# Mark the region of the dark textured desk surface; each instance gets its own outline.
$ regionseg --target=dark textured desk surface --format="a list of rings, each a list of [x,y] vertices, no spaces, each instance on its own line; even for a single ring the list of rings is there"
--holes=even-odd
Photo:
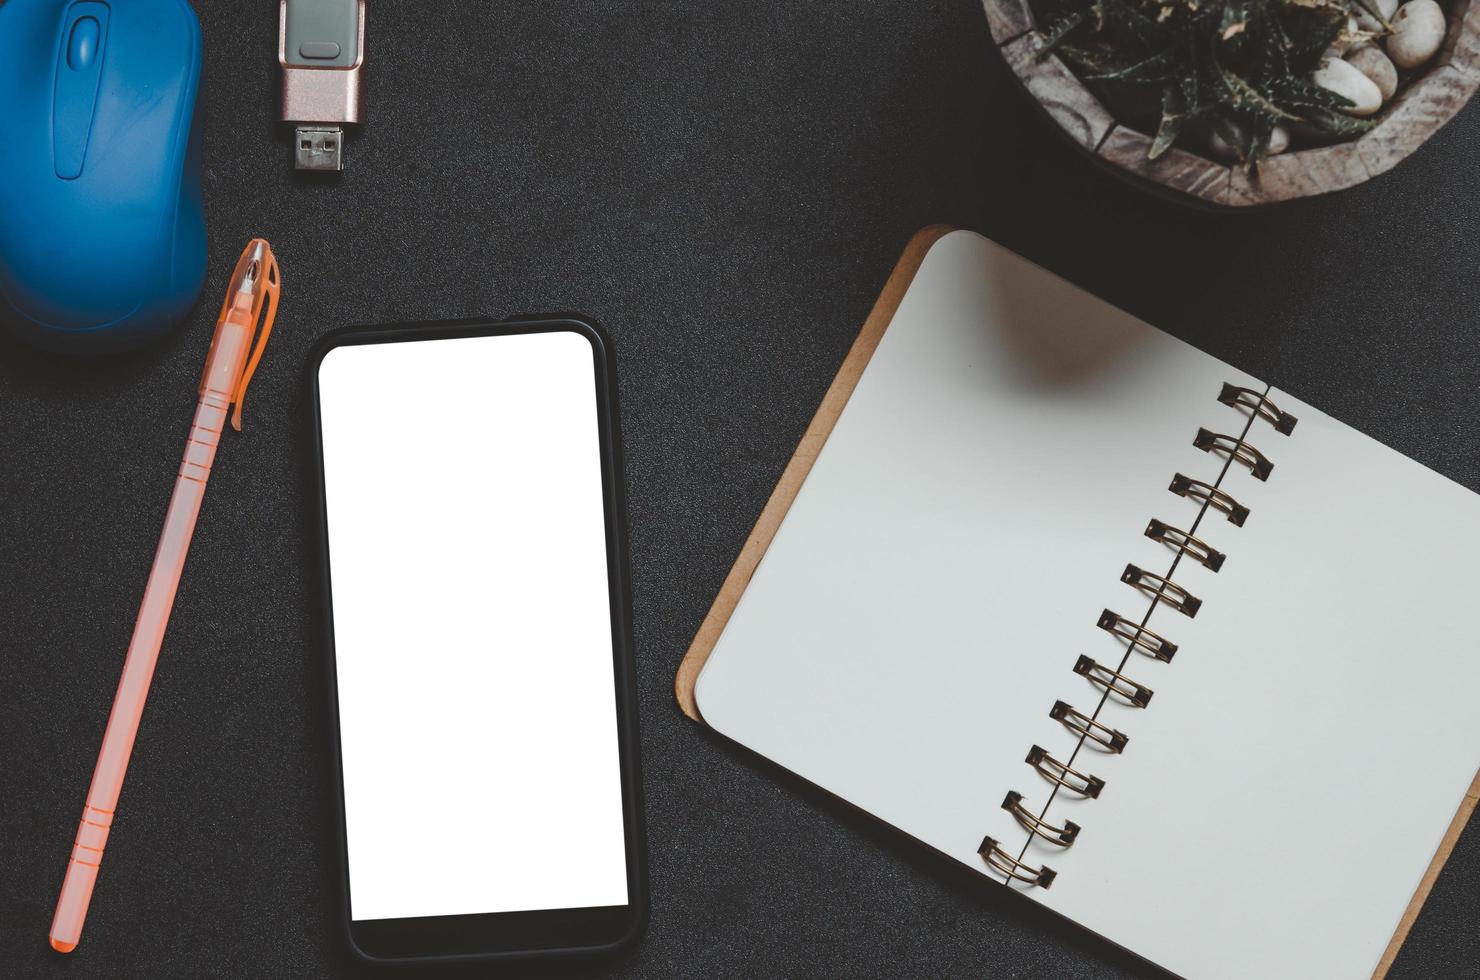
[[[1324,408],[1471,488],[1480,491],[1480,183],[1474,178],[1480,107],[1471,107],[1398,170],[1339,196],[1233,217],[1195,213],[1148,198],[1091,168],[1030,112],[994,55],[978,0],[725,0],[370,3],[367,119],[339,182],[296,180],[274,115],[276,3],[256,0],[205,6],[205,185],[212,269],[204,300],[186,325],[156,349],[102,363],[55,362],[0,345],[0,974],[25,977],[328,976],[354,972],[334,940],[323,694],[305,489],[303,366],[311,342],[341,324],[576,309],[602,321],[617,340],[629,493],[652,907],[648,937],[628,958],[582,972],[642,976],[1116,976],[1148,973],[1146,965],[921,851],[681,719],[670,694],[675,666],[902,248],[917,228],[938,221],[976,229],[1183,338]],[[181,590],[82,947],[65,960],[46,948],[48,921],[180,452],[217,297],[236,252],[255,233],[275,243],[286,279],[279,326],[245,408],[246,431],[223,448]],[[1480,835],[1473,826],[1457,847],[1395,967],[1393,977],[1478,975],[1480,958]],[[1421,534],[1444,534],[1395,499],[1392,514]],[[1352,806],[1382,787],[1352,786]]]

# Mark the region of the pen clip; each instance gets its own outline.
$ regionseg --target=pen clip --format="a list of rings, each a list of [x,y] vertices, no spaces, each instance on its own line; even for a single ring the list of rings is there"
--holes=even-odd
[[[261,263],[254,286],[256,292],[252,306],[255,343],[231,398],[234,407],[230,423],[237,432],[241,431],[242,404],[249,384],[261,359],[275,319],[280,291],[280,273],[276,258],[266,240],[254,240],[243,256],[250,255],[257,242],[261,241],[263,248]],[[246,271],[242,267],[238,275]]]

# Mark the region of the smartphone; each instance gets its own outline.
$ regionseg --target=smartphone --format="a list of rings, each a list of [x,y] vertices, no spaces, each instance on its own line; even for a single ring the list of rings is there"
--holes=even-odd
[[[645,921],[645,901],[625,527],[612,350],[605,333],[579,317],[355,329],[328,336],[310,360],[333,752],[337,777],[344,922],[352,949],[370,960],[494,958],[610,952],[635,941]]]

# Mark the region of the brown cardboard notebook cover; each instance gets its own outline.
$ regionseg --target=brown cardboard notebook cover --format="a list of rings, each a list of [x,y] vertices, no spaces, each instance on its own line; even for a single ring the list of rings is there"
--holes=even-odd
[[[911,239],[789,462],[679,666],[675,680],[675,695],[683,713],[696,721],[704,722],[694,697],[694,685],[714,647],[873,354],[930,247],[953,228],[937,224],[921,230]],[[1443,866],[1480,799],[1480,772],[1468,791],[1373,975],[1380,980],[1387,973]]]

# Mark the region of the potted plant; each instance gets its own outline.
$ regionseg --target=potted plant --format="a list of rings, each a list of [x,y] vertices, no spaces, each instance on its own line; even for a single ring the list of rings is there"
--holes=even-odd
[[[1099,161],[1136,182],[1188,201],[1233,208],[1265,204],[1349,187],[1393,167],[1453,116],[1480,84],[1480,46],[1469,0],[984,0],[991,30],[1009,65],[1028,92],[1071,138]]]

